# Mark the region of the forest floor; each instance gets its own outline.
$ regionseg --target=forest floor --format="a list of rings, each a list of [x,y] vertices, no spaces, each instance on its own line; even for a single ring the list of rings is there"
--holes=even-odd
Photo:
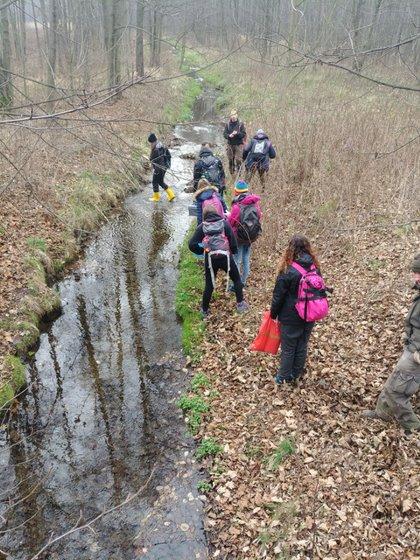
[[[397,560],[418,558],[416,521],[419,511],[418,476],[419,445],[415,435],[407,436],[397,425],[365,420],[360,415],[365,408],[374,408],[380,389],[401,354],[403,323],[412,295],[410,265],[418,244],[415,185],[418,162],[415,145],[396,150],[406,140],[397,133],[414,118],[408,98],[381,90],[373,91],[352,81],[315,70],[293,79],[293,75],[277,75],[246,62],[228,67],[234,88],[224,94],[246,122],[249,131],[265,128],[278,151],[264,193],[257,181],[252,190],[262,196],[263,234],[253,247],[252,272],[245,294],[252,310],[245,317],[236,315],[234,297],[223,294],[223,278],[219,278],[219,292],[212,303],[199,358],[195,357],[195,373],[204,380],[200,389],[193,385],[190,396],[199,397],[203,412],[190,417],[194,430],[206,444],[210,456],[205,463],[209,470],[207,524],[214,550],[211,557],[236,560],[285,559]],[[249,352],[249,347],[258,330],[263,310],[269,308],[279,257],[292,233],[306,233],[316,245],[327,284],[334,286],[330,316],[315,327],[306,374],[298,388],[273,384],[279,358]],[[197,310],[201,294],[196,284],[192,290]],[[258,84],[268,84],[262,92]]]
[[[137,86],[125,91],[122,98],[113,104],[105,104],[94,109],[84,111],[81,119],[77,113],[64,123],[47,121],[43,126],[20,128],[11,126],[3,128],[1,139],[7,147],[7,156],[16,164],[16,169],[5,164],[0,170],[1,183],[6,186],[1,190],[0,227],[0,373],[0,407],[11,399],[24,380],[23,366],[17,356],[24,356],[38,339],[40,318],[56,310],[60,303],[56,292],[48,287],[48,282],[62,272],[65,265],[77,257],[83,241],[96,231],[99,225],[130,191],[138,189],[144,173],[144,163],[150,153],[146,138],[152,129],[168,136],[171,132],[171,126],[160,126],[154,122],[169,121],[174,123],[187,116],[194,99],[189,93],[196,82],[189,77]],[[172,56],[162,72],[180,73]],[[154,79],[159,79],[159,73],[155,73]]]

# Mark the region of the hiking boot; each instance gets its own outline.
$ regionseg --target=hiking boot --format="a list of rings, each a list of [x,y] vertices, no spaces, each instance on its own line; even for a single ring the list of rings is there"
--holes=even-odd
[[[175,199],[175,194],[171,188],[169,186],[166,190],[167,198],[168,196],[168,201],[171,202]]]
[[[245,300],[241,301],[243,302],[237,303],[237,312],[241,314],[249,311],[249,306]]]
[[[420,432],[420,426],[418,425],[410,427],[403,427],[404,431],[405,436],[409,436],[413,434],[418,433]]]
[[[362,416],[365,418],[370,419],[377,419],[381,420],[381,419],[377,414],[375,410],[365,410],[362,412]]]
[[[149,201],[154,202],[159,202],[160,200],[160,193],[158,192],[154,192],[151,198],[149,198]]]

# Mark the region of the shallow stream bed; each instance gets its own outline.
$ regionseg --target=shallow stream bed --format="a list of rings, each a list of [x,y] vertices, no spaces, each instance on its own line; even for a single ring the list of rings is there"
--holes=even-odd
[[[194,460],[194,444],[175,401],[188,384],[189,377],[180,348],[180,327],[173,309],[179,248],[190,224],[187,208],[192,197],[182,191],[191,178],[192,161],[181,156],[197,151],[201,142],[221,143],[218,126],[205,123],[176,126],[177,145],[172,151],[172,168],[168,178],[175,187],[176,201],[170,204],[163,195],[160,204],[149,203],[151,187],[127,199],[122,214],[103,227],[89,246],[79,267],[58,285],[64,311],[41,337],[39,348],[27,370],[28,389],[21,399],[19,410],[0,431],[0,549],[12,560],[28,560],[34,557],[65,560],[187,560],[207,558],[207,546],[203,523],[203,505],[196,487],[201,477],[199,466]],[[103,516],[88,529],[78,530],[52,544],[41,555],[35,556],[51,540],[116,506],[115,510]],[[212,119],[213,96],[207,95],[197,103],[194,120]],[[135,495],[129,503],[121,505],[129,496]]]

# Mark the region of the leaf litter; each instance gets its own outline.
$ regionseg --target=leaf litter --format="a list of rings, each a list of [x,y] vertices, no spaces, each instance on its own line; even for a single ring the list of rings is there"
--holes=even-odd
[[[324,276],[335,289],[331,302],[331,315],[315,328],[311,342],[306,374],[297,388],[275,385],[273,379],[278,363],[278,357],[249,352],[248,348],[257,332],[263,310],[270,305],[276,265],[267,239],[262,239],[254,246],[250,284],[245,295],[251,306],[250,314],[237,316],[233,297],[228,303],[225,294],[213,301],[201,359],[195,368],[208,376],[215,391],[210,413],[201,428],[199,435],[213,438],[223,446],[224,452],[206,465],[210,469],[214,491],[209,493],[206,524],[213,547],[212,557],[239,560],[296,558],[300,559],[381,560],[418,558],[419,480],[419,447],[416,435],[406,436],[400,426],[362,419],[361,410],[374,407],[382,385],[394,366],[402,348],[400,339],[404,317],[411,299],[408,266],[415,251],[416,231],[397,238],[392,231],[366,234],[362,229],[354,238],[355,251],[343,256],[341,239],[326,239],[315,232],[313,238],[320,251]],[[380,254],[383,264],[380,274],[366,266],[366,260]],[[292,442],[280,460],[273,462],[273,454],[283,441]],[[220,292],[224,279],[218,278]]]

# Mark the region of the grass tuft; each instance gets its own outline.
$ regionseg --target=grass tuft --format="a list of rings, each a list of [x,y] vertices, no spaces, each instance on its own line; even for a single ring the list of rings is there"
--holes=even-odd
[[[205,481],[200,481],[197,485],[197,490],[203,494],[208,493],[213,489],[211,482]]]
[[[273,471],[277,470],[280,465],[284,460],[287,457],[291,455],[295,452],[296,448],[293,440],[287,439],[283,439],[278,445],[276,449],[269,457],[267,461],[269,469]]]
[[[222,452],[222,446],[216,442],[213,438],[204,438],[200,444],[196,451],[196,455],[197,459],[202,459],[210,456],[214,456]]]
[[[200,372],[194,376],[194,377],[191,382],[191,387],[192,391],[196,392],[200,390],[200,389],[204,389],[210,387],[211,384],[209,378],[204,374]]]
[[[209,405],[201,396],[197,395],[190,396],[184,395],[178,400],[178,405],[183,412],[187,414],[187,419],[188,425],[190,430],[193,435],[197,434],[201,424],[203,415],[209,411]]]

